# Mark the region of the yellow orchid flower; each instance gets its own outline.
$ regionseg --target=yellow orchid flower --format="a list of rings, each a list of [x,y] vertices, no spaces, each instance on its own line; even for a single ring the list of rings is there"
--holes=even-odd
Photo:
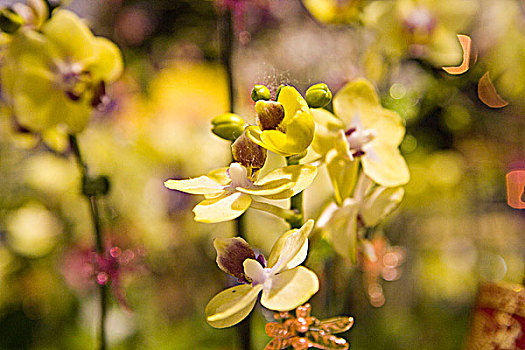
[[[362,16],[364,23],[376,29],[378,36],[375,48],[385,52],[389,57],[412,57],[424,59],[437,67],[460,64],[462,57],[462,50],[457,39],[456,35],[467,30],[470,22],[478,6],[477,1],[465,0],[398,0],[396,1],[373,1],[365,8]]]
[[[245,167],[238,163],[232,163],[229,168],[222,168],[212,171],[208,175],[186,180],[168,180],[164,183],[167,188],[193,194],[200,194],[205,195],[206,199],[198,204],[193,210],[195,214],[195,220],[200,222],[213,223],[235,219],[247,210],[251,205],[258,209],[267,204],[257,202],[257,197],[268,199],[284,199],[289,198],[302,191],[312,183],[317,173],[317,167],[310,165],[293,165],[277,169],[258,180],[254,180]]]
[[[115,44],[104,38],[94,36],[85,23],[72,12],[65,10],[55,10],[50,19],[43,24],[40,32],[23,27],[12,36],[5,53],[0,74],[3,93],[11,106],[18,122],[23,126],[35,132],[40,132],[58,125],[65,125],[69,133],[77,133],[84,129],[93,109],[101,103],[105,93],[105,84],[112,82],[118,78],[123,69],[121,53]]]
[[[326,110],[313,108],[312,112],[318,125],[312,148],[317,153],[321,155],[327,167],[334,189],[336,202],[340,204],[349,196],[353,187],[358,169],[358,161],[360,162],[366,175],[380,185],[387,187],[394,187],[406,184],[409,180],[409,173],[407,165],[398,148],[404,136],[405,129],[401,118],[396,112],[383,108],[375,91],[370,82],[360,79],[345,85],[335,96],[333,102],[335,116]]]
[[[393,211],[398,207],[404,195],[404,189],[401,187],[395,187],[373,186],[373,182],[365,175],[361,174],[357,182],[353,198],[346,198],[340,206],[332,201],[325,209],[320,216],[315,226],[324,231],[329,241],[331,241],[335,251],[343,257],[348,258],[355,264],[357,255],[357,244],[359,240],[359,227],[372,227],[377,225]]]
[[[306,101],[296,89],[290,86],[281,87],[276,101],[269,101],[259,100],[256,104],[255,108],[258,114],[258,126],[250,126],[246,128],[246,134],[252,141],[268,150],[283,156],[290,156],[303,153],[311,143],[314,137],[315,125],[310,109]]]
[[[313,220],[309,220],[299,229],[293,229],[283,234],[273,246],[267,264],[263,256],[257,257],[246,241],[241,238],[216,239],[214,245],[217,251],[217,262],[220,268],[227,273],[239,279],[243,284],[232,287],[221,292],[211,299],[205,310],[207,322],[215,328],[223,328],[235,325],[244,319],[254,307],[259,295],[262,291],[261,304],[268,309],[278,311],[287,311],[295,308],[309,300],[319,289],[319,282],[315,273],[305,267],[299,265],[306,259],[308,248],[308,237],[314,225]]]

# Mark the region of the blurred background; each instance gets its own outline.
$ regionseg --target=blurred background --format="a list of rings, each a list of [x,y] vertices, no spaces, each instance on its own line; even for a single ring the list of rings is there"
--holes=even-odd
[[[233,80],[236,93],[235,110],[249,121],[255,120],[250,91],[255,83],[275,89],[282,83],[293,85],[301,92],[314,83],[325,81],[334,92],[349,81],[362,76],[374,82],[385,107],[395,110],[406,120],[407,133],[401,148],[412,174],[402,205],[378,231],[384,233],[396,253],[395,271],[384,275],[382,297],[373,299],[366,291],[369,279],[381,274],[377,267],[350,266],[324,245],[312,253],[308,263],[321,277],[321,290],[313,299],[313,314],[321,318],[343,314],[353,315],[357,323],[345,335],[353,350],[460,349],[465,339],[479,281],[523,282],[525,218],[522,211],[507,206],[505,176],[510,170],[525,169],[525,2],[517,0],[423,1],[308,0],[235,0],[219,2],[199,0],[74,0],[67,6],[87,20],[95,33],[113,39],[122,50],[127,71],[111,89],[111,110],[95,115],[79,139],[92,173],[111,176],[111,193],[102,200],[103,223],[109,246],[119,246],[126,255],[125,268],[121,269],[119,297],[113,297],[108,318],[108,336],[112,349],[236,349],[236,329],[215,330],[205,323],[204,308],[209,299],[231,282],[216,266],[212,239],[234,235],[233,224],[201,224],[194,222],[191,209],[200,198],[165,189],[162,182],[167,179],[193,177],[230,163],[229,143],[210,133],[210,119],[229,110],[227,73],[220,63],[220,31],[217,13],[227,7],[233,10]],[[67,151],[59,151],[13,130],[8,110],[1,106],[0,143],[0,349],[94,349],[97,314],[95,284],[84,264],[93,243],[88,206],[79,193],[80,173]],[[286,224],[259,212],[248,211],[248,241],[266,255]],[[316,219],[331,193],[324,171],[306,193],[307,216]],[[459,75],[450,75],[440,67],[461,64],[461,48],[455,34],[470,35],[473,47],[469,70]],[[257,311],[252,317],[255,348],[262,349],[269,340],[263,329],[269,313]],[[478,81],[489,71],[497,96],[491,89],[478,91]],[[382,13],[381,3],[390,3],[396,10]],[[335,282],[325,278],[328,270],[339,276]]]

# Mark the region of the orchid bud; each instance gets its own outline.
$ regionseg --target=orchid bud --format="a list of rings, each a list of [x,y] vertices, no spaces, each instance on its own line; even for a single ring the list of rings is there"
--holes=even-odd
[[[324,107],[329,104],[332,98],[332,94],[328,86],[324,83],[317,83],[319,84],[312,85],[306,92],[305,98],[310,108],[320,108]]]
[[[256,171],[262,168],[266,160],[267,154],[267,150],[251,141],[248,136],[244,133],[232,144],[232,153],[234,160],[249,169],[253,169]]]
[[[212,120],[212,132],[223,139],[231,141],[235,141],[243,132],[245,123],[243,119],[236,115],[231,113],[227,113],[217,117]]]
[[[0,12],[0,30],[6,33],[10,34],[14,34],[24,23],[23,18],[16,12],[9,8],[3,8]]]
[[[258,118],[257,117],[257,122],[261,130],[273,130],[278,129],[279,125],[283,120],[285,115],[284,108],[281,103],[273,101],[258,101],[255,106]]]
[[[256,102],[260,100],[270,100],[271,96],[271,94],[269,90],[266,86],[262,85],[255,85],[251,93],[251,97],[254,102]]]

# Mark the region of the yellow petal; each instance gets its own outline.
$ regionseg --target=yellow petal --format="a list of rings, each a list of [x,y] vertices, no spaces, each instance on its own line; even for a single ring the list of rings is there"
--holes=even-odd
[[[372,109],[380,107],[379,99],[372,84],[368,81],[364,79],[359,79],[345,85],[340,91],[338,91],[333,100],[334,113],[340,118],[342,119],[345,125],[349,125],[353,120],[356,113],[363,109]]]
[[[371,147],[374,151],[369,154],[365,154],[361,159],[365,174],[378,184],[387,187],[395,187],[406,184],[410,178],[409,171],[405,160],[397,148],[395,148],[390,145],[372,141]]]
[[[365,198],[360,210],[360,214],[366,226],[375,226],[395,209],[398,207],[404,195],[404,189],[400,187],[393,187],[389,188],[381,186],[378,186],[372,193]]]
[[[107,39],[102,37],[96,37],[93,42],[95,51],[95,58],[93,62],[89,67],[89,70],[95,75],[93,79],[100,79],[106,82],[112,82],[119,78],[123,70],[123,62],[121,53],[118,47],[114,43]]]
[[[294,267],[303,262],[306,257],[304,254],[304,246],[314,225],[314,221],[310,219],[299,229],[293,229],[286,232],[279,238],[273,246],[268,261],[268,268],[275,268],[276,273],[286,268]]]
[[[279,154],[283,156],[288,156],[301,153],[306,150],[313,140],[315,129],[315,123],[309,111],[299,111],[294,118],[289,121],[283,123],[286,128],[286,134],[278,130],[264,130],[260,135],[260,139],[263,143],[262,147]]]
[[[270,194],[260,195],[270,199],[282,199],[289,198],[304,190],[306,188],[313,182],[317,174],[317,167],[310,165],[293,165],[277,169],[271,172],[259,180],[255,184],[259,186],[265,186],[276,183],[280,180],[284,179],[290,182],[291,186],[284,191],[274,194]]]
[[[319,289],[319,282],[316,274],[312,271],[302,266],[299,266],[295,268],[270,277],[266,284],[263,291],[261,299],[261,304],[265,307],[271,310],[282,311],[286,311],[291,310],[301,305],[310,299]],[[267,284],[271,285],[267,288],[266,285]]]
[[[92,107],[89,102],[85,100],[75,101],[71,101],[64,93],[60,93],[58,98],[60,102],[55,105],[54,112],[57,116],[60,122],[65,124],[69,133],[80,133],[86,126],[92,111]]]
[[[231,179],[228,175],[227,173],[228,167],[226,167],[222,168],[216,169],[208,173],[206,176],[224,186],[229,184],[231,183]]]
[[[318,154],[323,157],[332,149],[334,149],[339,130],[344,130],[345,126],[343,122],[332,114],[324,109],[311,109],[316,125],[314,137],[312,144],[312,149]]]
[[[54,89],[53,83],[46,74],[21,74],[14,86],[14,110],[16,117],[20,124],[34,131],[42,131],[62,123],[68,126],[68,133],[77,133],[84,129],[90,116],[91,108],[82,101],[72,101],[62,92]]]
[[[243,320],[251,311],[256,303],[258,294],[262,289],[262,284],[254,287],[250,285],[244,284],[245,285],[240,285],[224,290],[211,299],[207,305],[205,311],[207,321],[212,327],[219,328],[223,328],[232,326]]]
[[[61,153],[66,152],[69,146],[68,134],[61,128],[56,127],[52,128],[46,130],[41,133],[42,140],[47,146],[56,151]]]
[[[334,198],[337,204],[341,205],[345,199],[351,195],[357,179],[357,174],[359,167],[359,162],[356,160],[350,161],[345,154],[342,155],[334,152],[332,157],[329,153],[326,159],[327,170],[334,190]]]
[[[447,29],[443,26],[437,26],[433,33],[432,38],[429,44],[429,53],[427,58],[434,66],[439,67],[446,65],[456,65],[461,63],[462,57],[462,49],[456,37],[456,33]]]
[[[274,179],[276,180],[266,182],[264,185],[255,185],[249,188],[238,187],[235,189],[240,192],[253,195],[264,196],[269,196],[278,194],[284,192],[288,190],[296,184],[288,179]]]
[[[186,193],[195,194],[218,194],[224,192],[224,190],[220,184],[214,180],[206,176],[202,176],[190,179],[182,180],[168,180],[164,182],[165,187],[169,189],[181,191]]]
[[[58,123],[58,116],[53,113],[56,105],[59,99],[57,91],[53,90],[51,80],[47,77],[39,75],[29,74],[24,74],[15,83],[15,87],[13,93],[14,112],[19,123],[26,128],[39,132],[55,125]]]
[[[283,86],[280,91],[277,101],[281,103],[284,108],[285,116],[282,122],[286,127],[289,120],[296,117],[297,112],[302,111],[308,112],[309,110],[308,104],[298,91],[294,87],[290,86]]]
[[[195,220],[200,222],[211,223],[221,222],[235,219],[245,212],[249,207],[252,201],[251,197],[249,195],[238,192],[233,192],[235,193],[225,195],[215,198],[204,200],[194,207],[193,211],[195,214]]]
[[[325,109],[321,108],[310,109],[315,122],[319,125],[323,127],[328,131],[336,132],[337,131],[344,128],[345,126],[344,122],[340,119],[336,117],[336,116]]]
[[[344,258],[349,258],[354,264],[356,261],[357,233],[357,217],[359,210],[359,204],[354,200],[348,197],[345,201],[342,207],[335,210],[324,226],[328,239],[332,244],[334,250]]]
[[[376,134],[375,138],[383,142],[397,147],[403,139],[405,132],[405,128],[403,120],[396,112],[383,108],[377,108],[372,110],[363,109],[360,115],[364,129],[373,129]]]
[[[53,12],[52,17],[42,26],[42,31],[46,37],[54,46],[60,56],[69,58],[70,60],[78,62],[86,59],[90,59],[94,56],[95,50],[93,44],[94,37],[90,30],[77,15],[70,11],[66,10],[57,10]]]

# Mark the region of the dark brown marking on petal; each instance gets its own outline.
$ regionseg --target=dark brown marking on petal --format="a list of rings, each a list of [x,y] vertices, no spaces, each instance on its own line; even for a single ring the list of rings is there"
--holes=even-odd
[[[272,101],[268,101],[264,103],[264,108],[261,108],[258,112],[258,118],[257,118],[259,126],[262,130],[273,130],[278,129],[279,125],[285,117],[284,108],[281,103]]]
[[[247,242],[240,238],[234,238],[223,240],[215,240],[215,247],[218,253],[217,260],[218,266],[225,272],[243,281],[247,281],[244,272],[243,262],[247,259],[255,259],[255,254]]]
[[[232,145],[232,154],[235,161],[241,163],[244,167],[257,170],[262,168],[264,166],[267,156],[267,150],[256,144],[247,137],[245,131],[243,133]]]

